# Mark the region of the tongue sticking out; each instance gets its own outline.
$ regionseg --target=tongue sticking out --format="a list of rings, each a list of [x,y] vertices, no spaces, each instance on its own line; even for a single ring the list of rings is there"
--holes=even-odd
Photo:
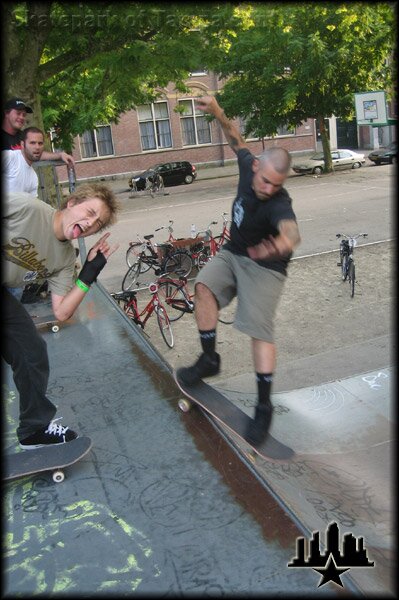
[[[73,228],[73,239],[75,239],[79,237],[82,233],[82,230],[79,225],[76,224]]]

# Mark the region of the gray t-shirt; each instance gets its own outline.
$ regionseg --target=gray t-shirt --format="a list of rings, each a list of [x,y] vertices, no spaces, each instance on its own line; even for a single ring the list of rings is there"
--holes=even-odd
[[[75,249],[71,241],[61,241],[56,238],[53,225],[56,209],[42,201],[32,201],[32,197],[29,193],[20,192],[3,195],[2,244],[2,284],[10,288],[20,287],[34,281],[48,280],[50,291],[57,295],[65,296],[74,285],[74,273],[76,257]]]

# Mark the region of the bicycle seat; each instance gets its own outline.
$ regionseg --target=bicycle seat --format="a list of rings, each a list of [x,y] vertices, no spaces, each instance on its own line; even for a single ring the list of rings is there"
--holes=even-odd
[[[153,238],[155,236],[152,234],[148,234],[150,235],[146,235],[145,234],[144,239],[149,240]]]
[[[121,300],[129,300],[133,298],[137,295],[137,292],[132,290],[126,290],[128,291],[124,291],[113,294],[111,294],[112,296],[116,301]]]

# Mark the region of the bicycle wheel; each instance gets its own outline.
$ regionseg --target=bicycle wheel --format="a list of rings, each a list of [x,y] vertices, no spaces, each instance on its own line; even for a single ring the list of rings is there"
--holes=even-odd
[[[341,262],[342,276],[342,280],[345,282],[348,276],[348,255],[343,253]]]
[[[122,283],[122,290],[127,291],[131,289],[136,282],[140,273],[141,262],[140,260],[135,263],[129,268],[124,277]]]
[[[158,175],[154,177],[152,185],[150,191],[152,199],[153,198],[154,198],[156,194],[160,193],[164,193],[164,185],[163,178],[159,175]]]
[[[139,260],[140,256],[142,255],[146,258],[152,258],[152,254],[148,247],[142,244],[138,243],[133,243],[128,249],[126,253],[126,264],[130,267]],[[139,272],[143,273],[147,272],[151,267],[150,260],[148,263],[143,260],[140,269],[142,270]]]
[[[158,324],[163,338],[168,347],[173,348],[174,344],[174,339],[169,317],[168,316],[164,307],[159,305],[155,309],[157,317]]]
[[[170,276],[177,276],[175,277],[183,276],[187,277],[190,273],[192,269],[193,265],[193,261],[190,254],[186,251],[180,250],[172,253],[173,254],[168,255],[163,264],[162,272]]]
[[[350,295],[353,299],[354,295],[355,285],[355,265],[353,261],[351,261],[349,265],[348,272],[348,277],[350,288]]]
[[[194,308],[194,304],[187,296],[185,290],[175,282],[171,280],[172,281],[164,281],[158,284],[158,294],[163,304],[168,307],[168,316],[170,321],[173,322],[178,320],[187,312],[193,312]]]
[[[209,254],[206,250],[203,250],[198,253],[196,260],[196,265],[198,270],[202,269],[203,267],[210,259],[211,258]]]

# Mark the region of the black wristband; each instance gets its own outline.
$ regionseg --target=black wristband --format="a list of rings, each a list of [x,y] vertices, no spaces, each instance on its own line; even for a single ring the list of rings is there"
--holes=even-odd
[[[91,285],[92,283],[96,281],[97,277],[105,265],[107,261],[105,257],[102,252],[98,250],[96,255],[94,259],[90,260],[90,262],[87,258],[84,264],[78,277],[81,281],[87,285]]]

